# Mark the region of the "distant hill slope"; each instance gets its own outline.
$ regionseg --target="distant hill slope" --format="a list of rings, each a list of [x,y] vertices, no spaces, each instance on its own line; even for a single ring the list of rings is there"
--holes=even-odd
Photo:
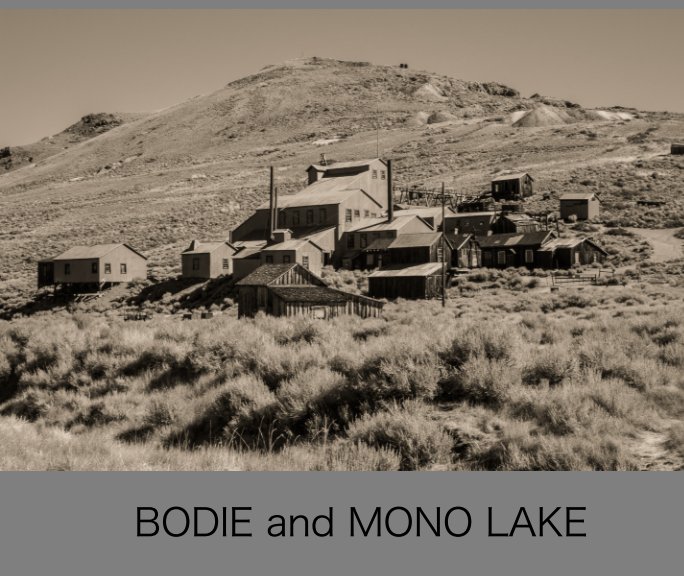
[[[325,153],[329,159],[345,160],[376,156],[395,159],[396,185],[445,182],[450,186],[472,194],[487,188],[490,177],[503,169],[532,171],[539,192],[551,192],[550,200],[533,199],[536,209],[555,209],[559,193],[575,190],[600,190],[605,213],[614,218],[631,213],[629,199],[643,194],[674,199],[681,191],[682,159],[661,155],[669,151],[669,142],[684,135],[684,115],[608,108],[616,114],[600,114],[565,101],[538,96],[524,98],[514,89],[500,84],[471,82],[422,71],[363,63],[310,58],[267,67],[255,74],[233,82],[211,94],[200,96],[161,111],[137,117],[97,116],[94,122],[82,121],[33,151],[33,161],[0,175],[0,282],[32,281],[35,259],[57,253],[74,243],[127,241],[150,256],[152,266],[178,266],[178,254],[192,238],[220,239],[267,196],[268,165],[273,164],[281,193],[294,192],[305,183],[305,168]],[[533,122],[542,126],[514,127],[513,120],[543,106],[565,122]],[[676,203],[667,207],[668,219],[684,214],[684,207]]]

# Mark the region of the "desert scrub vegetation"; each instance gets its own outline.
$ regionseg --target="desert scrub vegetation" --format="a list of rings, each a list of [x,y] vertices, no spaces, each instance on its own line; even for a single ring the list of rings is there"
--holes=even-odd
[[[663,439],[659,446],[673,463],[681,463],[681,430],[674,425],[684,416],[684,308],[679,287],[645,284],[626,293],[623,286],[574,287],[555,291],[482,286],[518,271],[488,272],[468,281],[481,287],[477,299],[459,296],[460,288],[453,288],[445,310],[436,302],[399,301],[387,305],[382,319],[343,317],[327,322],[266,317],[242,320],[229,315],[188,321],[159,316],[148,322],[124,322],[113,315],[64,310],[0,322],[0,429],[7,440],[0,449],[0,468],[42,469],[304,469],[308,470],[521,469],[639,469],[641,436],[645,431]]]

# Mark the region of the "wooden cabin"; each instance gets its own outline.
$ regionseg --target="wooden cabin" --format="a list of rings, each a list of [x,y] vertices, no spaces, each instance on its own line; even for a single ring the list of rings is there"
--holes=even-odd
[[[363,317],[375,317],[381,314],[383,303],[373,299],[328,287],[322,279],[299,264],[264,264],[237,283],[238,293],[238,317],[251,317],[260,312],[277,316],[303,316],[313,318],[329,318],[346,314],[354,314]]]
[[[99,290],[111,285],[125,283],[138,279],[143,279],[147,277],[147,258],[127,244],[105,244],[90,246],[76,246],[51,259],[40,261],[38,265],[38,280],[39,286],[46,286],[52,278],[52,285],[58,285],[68,291],[86,291]]]
[[[444,230],[447,234],[473,234],[479,236],[487,235],[492,233],[492,229],[497,219],[497,213],[494,211],[483,211],[481,212],[459,212],[445,217]]]
[[[577,193],[571,193],[565,194],[560,197],[560,217],[565,220],[569,220],[574,216],[577,221],[594,219],[598,217],[600,212],[599,205],[600,203],[597,195],[592,192],[581,192]]]
[[[378,238],[369,244],[360,254],[359,265],[364,268],[374,268],[400,264],[409,265],[433,262],[441,262],[444,257],[447,262],[451,262],[451,245],[447,238],[442,245],[442,234],[438,232],[426,233],[402,234],[395,238]]]
[[[492,179],[491,184],[491,195],[496,200],[505,200],[522,199],[533,195],[533,184],[534,180],[527,172],[517,173],[499,175]]]
[[[476,268],[481,266],[481,250],[475,238],[472,234],[460,234],[447,236],[452,249],[451,254],[451,266],[457,268]]]
[[[238,280],[244,278],[253,272],[262,265],[261,258],[261,253],[262,247],[247,245],[238,250],[238,251],[234,256],[232,261],[233,271],[233,279]]]
[[[574,266],[585,265],[603,262],[608,255],[607,252],[590,238],[556,238],[548,242],[539,248],[536,254],[537,258],[537,263],[540,267],[553,269],[558,268],[570,268]]]
[[[234,246],[227,242],[200,242],[197,240],[193,240],[189,247],[181,253],[182,275],[185,278],[212,279],[224,275],[232,274],[233,270],[232,259],[238,250]]]
[[[475,238],[480,247],[482,255],[482,267],[507,268],[505,267],[526,267],[533,268],[537,266],[537,259],[536,254],[539,249],[556,236],[553,232],[544,231],[519,234],[498,234]]]
[[[540,231],[542,227],[541,223],[525,213],[516,212],[514,213],[506,213],[501,215],[494,225],[494,233],[524,233]]]
[[[672,143],[671,146],[671,155],[684,155],[684,143]]]
[[[368,295],[376,298],[394,299],[398,298],[413,299],[427,299],[440,297],[442,293],[442,263],[427,263],[411,266],[396,265],[384,268],[369,275],[368,280],[369,284]]]

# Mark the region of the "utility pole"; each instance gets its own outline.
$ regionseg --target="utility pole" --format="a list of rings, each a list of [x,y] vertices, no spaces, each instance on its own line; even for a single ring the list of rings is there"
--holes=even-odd
[[[442,247],[442,307],[446,307],[446,248],[445,225],[445,185],[442,181],[441,199],[442,227],[441,243]]]

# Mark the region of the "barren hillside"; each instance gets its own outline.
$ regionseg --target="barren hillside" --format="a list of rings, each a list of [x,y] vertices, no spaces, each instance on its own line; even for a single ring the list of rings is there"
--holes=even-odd
[[[556,195],[573,189],[601,191],[606,218],[622,224],[680,225],[684,211],[680,198],[684,160],[668,156],[669,143],[684,133],[684,116],[622,109],[586,110],[573,103],[537,95],[524,99],[514,89],[495,83],[476,83],[398,67],[310,58],[270,66],[253,75],[231,83],[215,92],[145,116],[113,116],[113,121],[89,131],[83,121],[41,147],[32,162],[0,175],[0,284],[25,286],[32,282],[35,258],[55,254],[71,244],[126,240],[151,256],[151,265],[177,266],[177,251],[193,237],[220,238],[266,196],[268,165],[274,164],[281,192],[293,192],[303,183],[305,167],[325,153],[329,159],[353,159],[378,155],[395,159],[397,184],[445,182],[469,194],[485,189],[492,174],[505,169],[527,169],[537,178],[537,191],[551,193],[549,200],[534,199],[533,208],[556,208]],[[635,210],[633,198],[646,195],[672,200],[667,207]]]

